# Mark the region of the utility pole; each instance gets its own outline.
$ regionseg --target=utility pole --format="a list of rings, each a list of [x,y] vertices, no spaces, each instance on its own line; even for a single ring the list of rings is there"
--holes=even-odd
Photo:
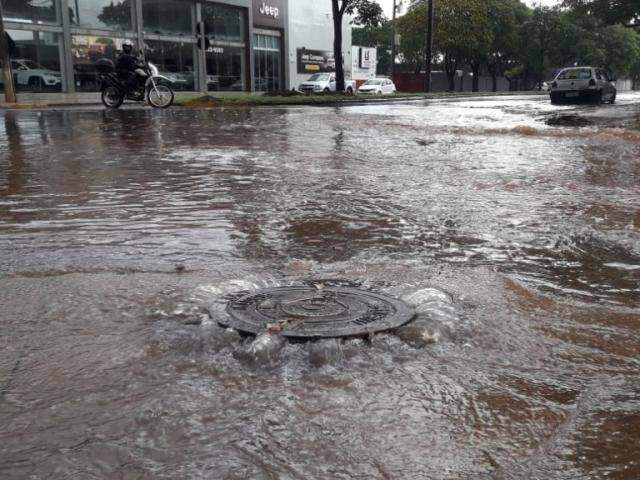
[[[16,103],[16,97],[15,90],[11,68],[10,56],[8,38],[4,28],[4,19],[2,5],[2,1],[0,0],[0,61],[3,66],[3,79],[5,95],[5,101],[8,103]]]
[[[392,41],[391,64],[391,78],[393,81],[395,74],[395,61],[397,53],[396,44],[397,27],[396,24],[397,4],[397,0],[394,0],[393,3],[392,26]]]
[[[428,3],[428,7],[426,27],[426,44],[425,67],[425,92],[431,92],[431,78],[433,54],[434,19],[434,4],[435,0],[426,0]]]

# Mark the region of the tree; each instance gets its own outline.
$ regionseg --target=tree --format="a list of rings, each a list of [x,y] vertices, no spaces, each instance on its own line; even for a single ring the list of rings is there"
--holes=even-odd
[[[131,25],[131,0],[125,0],[115,3],[113,1],[102,9],[102,12],[98,15],[98,19],[103,23],[108,26],[119,29],[128,29]]]
[[[369,25],[353,29],[353,41],[354,45],[366,47],[375,47],[377,50],[377,74],[387,74],[391,69],[391,60],[392,38],[393,33],[392,26],[392,22],[388,21],[384,21],[378,26]]]
[[[504,75],[509,70],[515,68],[519,65],[519,50],[520,28],[530,17],[530,10],[518,0],[489,0],[488,4],[490,25],[492,30],[492,41],[486,56],[487,69],[492,78],[492,91],[497,92],[497,78]]]
[[[559,8],[537,7],[533,11],[529,19],[522,25],[519,37],[520,60],[522,64],[521,76],[526,88],[530,88],[530,80],[534,79],[534,84],[539,85],[544,81],[552,69],[570,65],[577,62],[575,52],[577,43],[586,41],[576,31],[575,27],[562,13]]]
[[[434,38],[436,49],[443,57],[443,65],[449,82],[449,90],[453,91],[456,87],[454,83],[456,72],[466,64],[471,64],[474,70],[476,82],[483,56],[487,52],[492,41],[492,34],[489,22],[489,14],[485,0],[448,0],[444,2],[439,2],[436,18],[435,34]],[[477,83],[474,83],[473,87],[477,89]]]
[[[580,13],[593,16],[610,25],[621,23],[627,25],[640,25],[640,2],[637,0],[564,0],[563,5]]]
[[[629,69],[629,74],[632,81],[632,88],[635,90],[640,88],[640,34],[637,34],[635,40],[636,50],[638,54],[635,60],[631,65]]]
[[[399,52],[404,68],[414,73],[419,73],[424,65],[426,40],[426,35],[425,26],[427,15],[426,2],[420,1],[411,5],[407,13],[403,16],[396,20],[398,24],[397,29],[401,34],[401,39],[399,48]]]
[[[615,25],[604,28],[600,36],[603,47],[603,61],[599,64],[604,67],[616,77],[630,75],[634,65],[640,62],[640,35],[631,30],[620,25]]]
[[[344,15],[355,15],[353,22],[359,25],[368,25],[375,26],[380,24],[384,20],[384,15],[381,6],[373,0],[332,0],[333,21],[334,31],[334,54],[336,65],[336,88],[338,92],[343,92],[345,88],[344,69],[342,46],[342,31]]]

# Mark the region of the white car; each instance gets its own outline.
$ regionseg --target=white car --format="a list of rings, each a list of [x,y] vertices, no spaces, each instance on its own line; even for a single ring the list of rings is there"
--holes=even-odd
[[[332,93],[337,91],[337,84],[335,74],[327,73],[318,73],[313,75],[307,80],[299,85],[299,91],[306,93]],[[355,91],[355,81],[345,79],[345,88],[344,92],[348,94],[353,94]]]
[[[174,88],[178,90],[184,90],[193,89],[194,83],[194,75],[190,72],[180,73],[182,72],[160,72],[160,74],[168,79],[172,83]]]
[[[61,73],[56,71],[50,70],[28,59],[11,59],[11,68],[16,77],[16,84],[23,86],[28,86],[32,88],[39,89],[46,87],[57,87],[61,85]]]
[[[384,78],[375,78],[369,80],[359,87],[358,92],[360,94],[376,94],[380,95],[387,94],[392,94],[396,92],[396,88],[394,83],[390,79]]]
[[[555,104],[573,100],[587,100],[596,103],[601,103],[606,100],[611,103],[615,103],[617,92],[614,82],[603,69],[591,67],[572,67],[561,70],[552,82],[549,90],[551,102]]]

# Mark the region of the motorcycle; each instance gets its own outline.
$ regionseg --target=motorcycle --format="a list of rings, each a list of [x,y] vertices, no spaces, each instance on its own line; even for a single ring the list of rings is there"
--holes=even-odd
[[[138,76],[135,88],[130,91],[127,86],[117,75],[113,61],[109,59],[104,58],[97,61],[95,65],[101,84],[101,99],[106,108],[115,109],[120,107],[125,99],[141,102],[146,100],[148,104],[155,108],[165,109],[172,105],[174,100],[174,93],[171,87],[166,84],[171,82],[167,77],[160,75],[157,67],[143,59],[136,71]]]

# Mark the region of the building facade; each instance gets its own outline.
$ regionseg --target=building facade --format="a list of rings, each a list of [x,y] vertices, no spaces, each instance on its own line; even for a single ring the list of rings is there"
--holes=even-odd
[[[162,74],[170,78],[176,91],[216,92],[275,91],[293,88],[315,68],[331,69],[333,41],[330,0],[311,2],[296,0],[2,0],[5,28],[16,46],[11,57],[17,92],[95,92],[100,87],[93,63],[101,57],[116,58],[125,40],[131,40],[140,50],[143,46],[149,60],[157,65]],[[299,52],[323,52],[328,57],[321,67],[303,63],[304,55]],[[351,65],[351,27],[345,21],[345,66]]]

